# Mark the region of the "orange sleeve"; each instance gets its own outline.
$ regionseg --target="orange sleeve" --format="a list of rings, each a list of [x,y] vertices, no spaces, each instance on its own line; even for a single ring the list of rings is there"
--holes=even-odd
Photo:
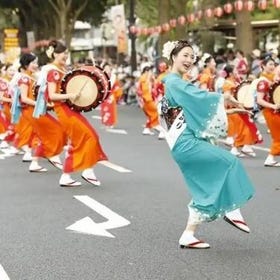
[[[113,84],[112,92],[116,100],[118,100],[122,95],[123,94],[123,90],[119,81],[116,81],[114,85]]]
[[[19,86],[23,84],[27,86],[31,85],[30,84],[30,79],[28,77],[24,76],[25,77],[21,77],[18,82],[18,84]]]
[[[199,82],[202,84],[208,84],[210,78],[209,75],[205,74],[201,74],[199,78]]]
[[[232,94],[232,92],[235,87],[234,85],[226,81],[225,82],[222,89],[224,93],[225,92],[231,92]]]
[[[150,91],[149,84],[147,81],[143,80],[141,82],[141,86],[142,96],[145,102],[146,101],[151,101],[152,99]]]

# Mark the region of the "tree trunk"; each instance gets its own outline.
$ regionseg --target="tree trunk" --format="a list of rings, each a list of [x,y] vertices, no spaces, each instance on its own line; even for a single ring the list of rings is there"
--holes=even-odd
[[[214,53],[215,37],[212,31],[210,30],[214,23],[214,17],[208,18],[205,16],[203,16],[200,22],[201,24],[200,28],[201,28],[200,32],[200,36],[202,48],[202,52],[206,52],[212,54]],[[214,7],[217,1],[215,0],[203,0],[199,1],[198,2],[198,9],[202,9],[205,7]]]
[[[170,15],[170,0],[158,0],[158,8],[159,14],[158,22],[161,26],[164,23],[169,23]],[[167,33],[161,33],[159,37],[159,41],[158,46],[159,51],[163,50],[162,49],[163,44],[169,40],[170,39],[170,35],[169,32],[165,32]]]
[[[176,31],[175,34],[175,38],[179,40],[182,39],[187,39],[186,36],[186,25],[181,25],[177,23]],[[186,0],[176,0],[174,4],[175,6],[175,10],[177,13],[180,12],[182,16],[183,15],[185,14],[186,6]]]
[[[66,32],[68,31],[66,27],[66,15],[65,11],[61,10],[60,17],[59,15],[60,26],[60,30],[59,39],[63,39],[61,40],[65,41]]]
[[[253,48],[254,41],[253,40],[253,33],[251,23],[251,19],[250,12],[249,12],[245,10],[240,11],[242,12],[237,12],[236,15],[236,27],[235,31],[237,40],[236,41],[236,48],[241,50],[244,52],[245,56],[248,56],[251,52]]]

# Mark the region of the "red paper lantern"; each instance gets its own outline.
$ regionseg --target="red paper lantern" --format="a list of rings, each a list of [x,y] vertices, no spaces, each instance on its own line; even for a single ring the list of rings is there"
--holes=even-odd
[[[273,0],[273,4],[276,8],[280,8],[280,0]]]
[[[148,34],[153,34],[155,32],[155,28],[154,27],[150,27],[149,29],[148,27]]]
[[[217,17],[221,17],[223,14],[223,9],[220,7],[216,7],[214,10],[214,15]]]
[[[231,3],[227,3],[224,5],[224,9],[225,13],[229,14],[233,12],[233,7]]]
[[[203,11],[202,10],[198,10],[195,14],[196,19],[199,20],[201,19],[203,15]]]
[[[178,22],[180,25],[184,25],[186,22],[186,20],[185,16],[182,15],[178,17]]]
[[[254,10],[254,1],[248,0],[250,1],[245,1],[244,5],[244,9],[250,12]]]
[[[170,30],[170,25],[168,23],[164,23],[163,25],[162,23],[162,31],[166,32]]]
[[[156,34],[157,33],[161,33],[162,31],[162,27],[160,26],[156,26],[155,29]]]
[[[131,25],[129,29],[130,33],[135,34],[137,33],[137,27],[133,25],[132,26]]]
[[[142,34],[142,28],[137,28],[136,34],[137,36],[141,36]]]
[[[190,23],[194,22],[195,18],[195,16],[192,12],[191,14],[187,15],[188,22]]]
[[[175,28],[177,24],[177,20],[175,19],[171,19],[169,22],[170,26],[173,28]]]
[[[234,2],[234,6],[235,10],[239,12],[242,11],[243,7],[243,1],[239,0]]]
[[[205,15],[208,19],[209,18],[213,16],[213,12],[211,8],[209,8],[205,10]]]
[[[146,27],[142,29],[142,34],[145,36],[149,35],[148,34],[148,27],[147,29]]]
[[[258,4],[258,8],[263,11],[266,10],[267,6],[267,1],[265,0],[259,0]]]

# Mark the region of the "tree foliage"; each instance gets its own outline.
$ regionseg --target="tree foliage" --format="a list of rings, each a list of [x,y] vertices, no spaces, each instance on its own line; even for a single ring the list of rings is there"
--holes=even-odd
[[[19,27],[22,35],[23,43],[24,41],[26,31],[34,31],[36,40],[49,39],[50,37],[54,37],[65,40],[68,46],[69,45],[74,26],[76,20],[88,21],[92,24],[97,25],[101,22],[103,14],[106,9],[107,0],[48,0],[42,1],[38,4],[38,0],[26,0],[22,1],[14,0],[0,0],[0,8],[9,9],[17,13],[19,20]],[[5,27],[11,27],[8,22]]]

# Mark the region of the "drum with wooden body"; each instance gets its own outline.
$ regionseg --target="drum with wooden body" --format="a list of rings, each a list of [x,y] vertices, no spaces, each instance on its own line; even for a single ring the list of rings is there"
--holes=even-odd
[[[274,103],[275,104],[280,104],[280,81],[275,83],[270,87],[270,102]]]
[[[254,94],[251,89],[251,82],[246,80],[242,82],[241,82],[235,90],[234,94],[236,99],[247,109],[253,109],[254,107]]]
[[[110,92],[111,87],[109,78],[107,74],[103,70],[103,69],[97,66],[82,66],[81,68],[73,70],[67,73],[63,78],[61,85],[61,93],[77,93],[80,95],[75,99],[68,99],[67,102],[70,107],[74,110],[87,112],[97,107],[101,102],[107,98]]]

